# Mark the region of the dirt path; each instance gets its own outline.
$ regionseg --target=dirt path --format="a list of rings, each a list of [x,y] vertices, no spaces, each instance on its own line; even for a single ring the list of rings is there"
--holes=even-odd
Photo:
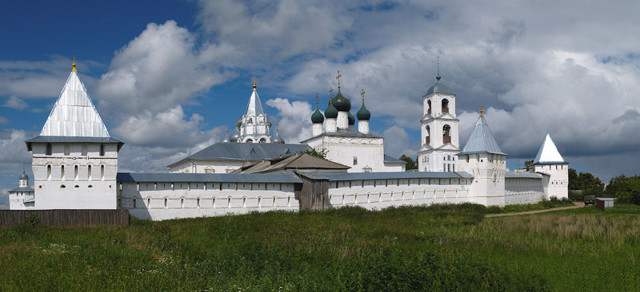
[[[572,209],[584,207],[584,202],[574,202],[574,206],[553,208],[541,210],[537,210],[521,212],[510,213],[490,214],[484,216],[486,217],[495,217],[512,216],[523,215],[540,213],[553,211],[562,210]]]

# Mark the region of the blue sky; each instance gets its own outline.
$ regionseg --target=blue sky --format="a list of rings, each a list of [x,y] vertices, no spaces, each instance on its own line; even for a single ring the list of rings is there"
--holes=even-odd
[[[29,1],[4,3],[0,15],[0,179],[0,206],[6,198],[6,191],[16,186],[23,164],[30,165],[30,156],[22,141],[38,134],[71,69],[72,56],[76,56],[79,75],[113,136],[127,143],[121,152],[120,169],[127,171],[166,171],[166,165],[221,139],[226,125],[232,126],[244,109],[250,95],[252,78],[256,76],[260,97],[274,122],[280,122],[280,134],[289,142],[299,142],[311,134],[309,115],[315,106],[314,95],[319,92],[321,108],[327,104],[329,86],[336,88],[335,76],[338,69],[342,72],[343,93],[354,98],[354,112],[360,107],[359,92],[365,88],[368,108],[372,113],[372,131],[384,137],[388,155],[415,155],[420,146],[419,124],[422,96],[435,81],[437,59],[440,55],[442,81],[457,94],[457,113],[460,120],[461,143],[465,142],[482,104],[486,107],[486,118],[504,152],[509,155],[511,167],[533,157],[548,130],[570,166],[608,179],[619,174],[635,175],[640,163],[640,111],[640,51],[640,39],[632,37],[640,34],[638,1],[621,1],[614,5],[593,1],[513,1],[498,4],[461,1],[274,1],[192,0],[188,1]]]

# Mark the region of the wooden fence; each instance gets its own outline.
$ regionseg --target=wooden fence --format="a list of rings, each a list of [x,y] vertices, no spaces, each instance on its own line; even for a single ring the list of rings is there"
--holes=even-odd
[[[0,227],[8,227],[24,223],[35,224],[41,226],[76,226],[99,225],[113,225],[126,226],[130,224],[130,218],[128,210],[0,210]]]

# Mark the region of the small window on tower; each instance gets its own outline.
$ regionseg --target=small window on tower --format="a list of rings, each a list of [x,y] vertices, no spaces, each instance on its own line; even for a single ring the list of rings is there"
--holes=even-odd
[[[101,144],[100,146],[100,150],[99,154],[100,156],[104,156],[105,154],[105,149],[104,144]]]
[[[52,155],[52,147],[51,143],[47,143],[46,148],[46,155]]]
[[[358,160],[357,157],[354,156],[353,159],[353,165],[357,165],[358,164]]]

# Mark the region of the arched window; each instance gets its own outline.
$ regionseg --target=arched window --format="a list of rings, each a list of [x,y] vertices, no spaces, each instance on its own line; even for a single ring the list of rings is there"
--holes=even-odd
[[[426,135],[425,142],[426,144],[430,144],[430,128],[427,124],[426,129]]]
[[[52,166],[51,165],[47,165],[47,180],[51,180],[52,168]]]
[[[357,165],[358,164],[358,160],[356,156],[354,156],[353,159],[353,165]]]
[[[266,143],[266,139],[264,137],[260,139],[259,142],[260,143]]]
[[[91,180],[91,176],[92,172],[91,169],[92,171],[91,165],[88,165],[87,172],[88,176],[87,174],[88,180]]]
[[[449,101],[447,99],[443,99],[442,102],[442,112],[444,113],[448,113],[449,111],[449,105],[448,107]]]
[[[429,100],[427,101],[428,107],[427,113],[430,114],[431,114],[431,100]]]
[[[252,139],[248,139],[247,138],[246,143],[253,143],[253,140]]]
[[[252,118],[249,118],[247,122],[248,124],[252,124],[253,122]]]
[[[103,165],[101,165],[101,180],[104,180],[105,176],[105,166]]]
[[[450,132],[451,127],[448,125],[444,125],[443,128],[443,143],[451,143],[451,139]]]
[[[64,165],[61,165],[61,180],[65,180],[65,172]]]
[[[99,155],[102,156],[106,155],[105,154],[105,149],[104,144],[101,144],[100,147],[100,151]]]
[[[79,173],[78,168],[79,168],[78,165],[75,165],[74,168],[74,180],[78,180],[78,171]]]

